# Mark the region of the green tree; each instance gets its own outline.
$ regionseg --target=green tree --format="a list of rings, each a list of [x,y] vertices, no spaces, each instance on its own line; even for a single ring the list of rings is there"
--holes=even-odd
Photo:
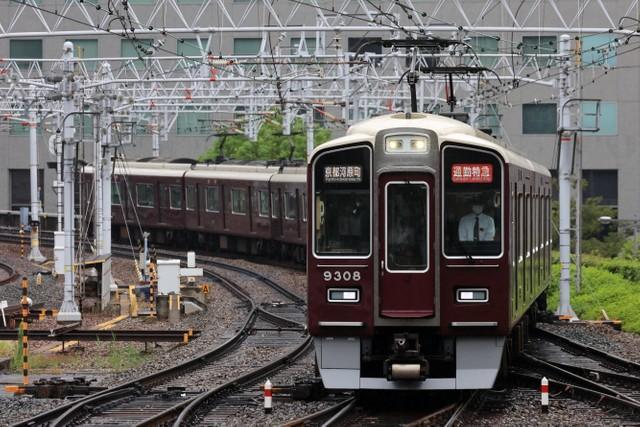
[[[292,136],[282,136],[281,115],[277,113],[273,118],[265,121],[260,128],[257,142],[253,142],[243,135],[235,135],[217,138],[212,144],[197,160],[202,161],[215,160],[220,154],[220,144],[224,137],[224,154],[228,158],[244,160],[276,160],[289,158],[292,144],[294,149],[292,159],[306,159],[306,131],[302,119],[296,118],[291,126]],[[331,135],[328,129],[316,126],[314,130],[314,146],[317,146],[329,140]]]

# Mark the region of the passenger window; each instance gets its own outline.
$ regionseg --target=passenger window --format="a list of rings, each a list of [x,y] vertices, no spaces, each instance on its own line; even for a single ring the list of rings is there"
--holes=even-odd
[[[182,191],[182,186],[172,185],[170,188],[170,208],[177,210],[182,209],[183,202]]]
[[[297,202],[296,193],[290,192],[285,192],[285,199],[284,197],[285,205],[285,219],[296,220],[298,215],[297,210]]]
[[[448,146],[443,151],[443,163],[444,197],[443,210],[444,224],[443,243],[445,255],[462,257],[477,256],[499,256],[502,252],[502,164],[499,158],[491,153],[474,149]]]
[[[389,183],[386,188],[386,201],[387,205],[386,218],[387,235],[386,248],[387,269],[391,271],[428,271],[427,228],[429,211],[428,210],[428,188],[426,183]]]
[[[137,204],[138,207],[155,207],[155,198],[153,192],[154,188],[152,184],[145,184],[140,183],[136,184]]]
[[[258,192],[258,199],[259,197],[258,204],[259,209],[258,212],[260,217],[268,217],[269,215],[269,195],[268,191],[266,191],[262,190]]]
[[[279,218],[280,216],[280,209],[279,196],[277,191],[275,191],[271,193],[271,208],[272,218]]]
[[[209,212],[220,212],[219,203],[219,196],[218,187],[215,186],[211,187],[206,187],[206,210]]]
[[[112,205],[121,205],[121,198],[123,195],[121,189],[122,191],[122,186],[117,182],[112,181],[111,184],[111,201]]]
[[[232,210],[231,208],[233,214],[246,214],[247,208],[246,191],[239,189],[231,189],[231,194]]]
[[[169,189],[168,185],[164,184],[160,184],[159,189],[159,205],[161,208],[165,208],[169,207]]]
[[[196,210],[197,208],[197,189],[195,185],[188,185],[186,188],[186,209],[189,210]]]

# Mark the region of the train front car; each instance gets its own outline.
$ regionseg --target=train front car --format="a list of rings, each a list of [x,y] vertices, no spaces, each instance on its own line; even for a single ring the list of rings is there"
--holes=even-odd
[[[316,361],[325,387],[333,389],[472,389],[492,387],[499,370],[507,337],[545,287],[541,282],[531,282],[527,295],[519,294],[511,266],[511,217],[509,213],[509,167],[533,173],[533,182],[538,182],[532,163],[504,149],[486,135],[458,121],[431,115],[415,113],[382,116],[352,126],[346,136],[318,147],[310,158],[308,177],[309,210],[312,214],[308,236],[308,326],[315,339]]]

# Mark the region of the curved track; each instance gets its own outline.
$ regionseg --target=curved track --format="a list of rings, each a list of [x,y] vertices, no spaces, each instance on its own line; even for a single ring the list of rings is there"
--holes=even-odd
[[[155,425],[155,417],[177,406],[181,408],[198,396],[202,389],[207,389],[206,384],[196,392],[187,390],[196,376],[202,384],[202,379],[213,366],[213,362],[226,360],[227,357],[245,348],[245,344],[253,342],[253,346],[266,344],[252,334],[257,330],[268,329],[279,333],[281,339],[272,345],[284,347],[286,343],[290,346],[299,344],[300,348],[311,343],[304,326],[299,320],[304,316],[304,310],[295,301],[291,307],[297,315],[292,319],[280,310],[267,310],[259,305],[251,295],[238,284],[213,271],[205,269],[205,275],[212,278],[230,291],[243,302],[247,309],[248,313],[236,333],[221,345],[212,350],[179,364],[147,376],[136,379],[21,422],[16,426],[39,425],[54,425],[58,426],[85,423],[96,425]],[[237,272],[255,277],[259,276],[254,272],[233,266],[227,266]],[[269,281],[266,285],[273,288],[273,282]],[[227,267],[223,263],[218,263],[220,268]],[[167,388],[162,390],[156,389],[161,385]],[[234,368],[232,362],[228,369]],[[293,356],[287,354],[284,358]]]
[[[1,261],[0,262],[0,286],[10,282],[14,280],[18,275],[13,266],[10,265]]]

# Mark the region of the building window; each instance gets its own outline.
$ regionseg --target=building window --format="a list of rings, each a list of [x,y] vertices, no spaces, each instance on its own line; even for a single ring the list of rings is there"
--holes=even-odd
[[[219,196],[218,187],[215,186],[211,187],[206,187],[206,211],[211,212],[220,212],[219,201]]]
[[[11,205],[11,210],[18,210],[22,207],[30,207],[30,169],[10,169],[10,171]],[[44,175],[44,169],[38,169],[38,185],[39,199],[41,204],[44,205],[44,193],[43,189]]]
[[[153,41],[152,39],[138,39],[134,40],[124,39],[121,42],[121,57],[126,58],[142,58],[133,60],[133,63],[136,69],[145,69],[145,63],[144,58],[152,55],[150,51]]]
[[[170,185],[170,209],[174,209],[178,210],[182,209],[183,203],[182,187],[178,185]]]
[[[10,49],[9,56],[13,59],[43,59],[43,53],[42,40],[37,39],[35,40],[10,40]],[[28,70],[30,65],[29,61],[21,61],[17,63],[19,68],[24,71]]]
[[[582,134],[585,136],[612,136],[618,134],[617,125],[618,107],[616,102],[600,102],[600,107],[598,124],[599,128],[599,132],[586,132]],[[581,105],[582,127],[585,128],[595,128],[596,124],[596,119],[595,115],[597,102],[593,101],[584,101]]]
[[[153,193],[154,187],[152,184],[136,183],[137,205],[139,207],[155,207],[155,198]]]
[[[540,56],[537,60],[539,66],[546,66],[553,60],[547,55],[556,54],[557,52],[557,36],[524,36],[522,40],[522,53],[525,55],[531,55]]]
[[[179,112],[176,122],[176,131],[178,135],[202,135],[210,131],[210,113],[207,111],[193,111],[192,108],[186,107],[184,111]]]
[[[178,56],[194,57],[198,58],[202,58],[203,53],[200,48],[197,39],[179,39],[177,46],[177,52]],[[192,60],[187,60],[187,68],[193,68],[197,67],[202,64],[202,59],[194,59]],[[191,0],[192,2],[195,1],[202,1],[200,0]]]
[[[257,55],[260,51],[262,40],[261,38],[235,38],[234,41],[234,55],[248,55],[252,56]]]
[[[614,44],[616,36],[611,34],[597,34],[584,36],[581,41],[582,65],[587,66],[601,66],[605,65],[612,66],[616,66],[616,48]]]
[[[272,192],[271,195],[271,210],[272,218],[279,218],[280,216],[280,208],[279,197],[278,192]]]
[[[232,210],[231,208],[233,214],[246,214],[247,208],[246,191],[241,189],[231,189],[231,198]]]
[[[84,59],[89,58],[98,58],[98,39],[72,39],[68,41],[71,41],[74,46],[74,55],[76,58],[80,58]],[[88,71],[94,71],[97,65],[97,61],[83,61],[84,65]]]
[[[298,216],[297,207],[297,198],[295,192],[285,192],[285,196],[284,200],[285,204],[285,219],[296,220]]]
[[[197,204],[198,196],[197,189],[195,185],[188,185],[186,188],[186,209],[192,211],[197,209]]]
[[[469,45],[473,48],[472,55],[475,53],[478,57],[481,66],[489,68],[493,67],[497,63],[497,58],[494,56],[482,56],[489,54],[496,54],[498,51],[498,39],[493,37],[485,36],[479,36],[477,37],[473,37],[469,43]]]
[[[600,197],[603,205],[618,206],[618,170],[612,169],[614,170],[582,170],[582,178],[588,184],[583,189],[583,200],[593,197]]]
[[[314,53],[316,49],[316,39],[314,38],[304,37],[305,46],[302,46],[301,52],[306,52],[310,54]],[[301,48],[300,44],[302,39],[299,37],[295,37],[291,39],[291,54],[297,54],[300,48]]]
[[[258,206],[259,211],[258,209],[259,216],[264,217],[269,217],[269,192],[267,191],[260,190],[258,193],[258,199],[259,197]]]
[[[524,104],[522,107],[522,112],[523,134],[555,134],[557,131],[557,105],[554,103],[548,103],[546,104]]]

